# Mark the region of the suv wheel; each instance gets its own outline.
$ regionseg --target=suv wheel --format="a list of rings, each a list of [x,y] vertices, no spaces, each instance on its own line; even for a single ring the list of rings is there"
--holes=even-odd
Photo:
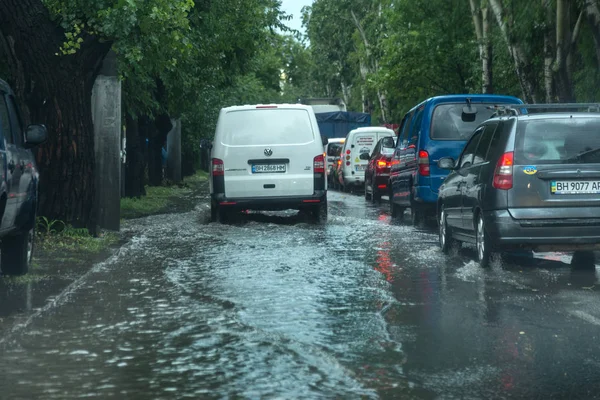
[[[372,194],[368,192],[367,188],[368,186],[366,181],[365,180],[364,191],[365,200],[371,200],[373,196]]]
[[[491,241],[485,229],[485,225],[483,217],[480,212],[477,219],[476,232],[476,243],[477,257],[479,264],[483,267],[488,267],[490,263],[491,257]]]
[[[27,273],[32,259],[34,247],[34,227],[28,231],[18,234],[18,235],[6,237],[2,239],[1,248],[1,268],[4,275],[22,275]]]
[[[595,255],[593,251],[575,251],[572,258],[571,263],[572,268],[588,269],[595,269]]]
[[[452,237],[450,229],[447,225],[447,217],[444,209],[442,207],[439,217],[439,242],[441,250],[444,254],[448,254],[450,252],[451,248],[455,246],[458,242]]]
[[[210,221],[213,222],[217,222],[218,218],[218,207],[213,200],[212,202],[211,200],[211,206],[210,210],[211,212],[211,216]]]
[[[415,205],[414,204],[411,208],[411,214],[412,222],[413,226],[417,226],[421,225],[424,219],[424,212],[420,208]]]

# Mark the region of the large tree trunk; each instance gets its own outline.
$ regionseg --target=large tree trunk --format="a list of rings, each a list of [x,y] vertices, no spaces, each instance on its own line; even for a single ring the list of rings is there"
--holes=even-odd
[[[596,49],[596,53],[598,68],[600,68],[600,2],[597,0],[588,0],[585,4],[585,11],[587,18],[589,24],[592,32],[595,44]]]
[[[490,24],[489,20],[491,16],[491,11],[485,0],[470,0],[470,4],[475,31],[478,42],[478,46],[480,57],[482,64],[482,93],[490,94],[493,93],[493,47],[490,38]]]
[[[515,69],[523,94],[524,99],[528,103],[537,103],[537,88],[538,86],[536,76],[537,71],[531,62],[527,54],[518,41],[513,36],[512,28],[513,22],[512,16],[507,14],[503,4],[502,0],[488,0],[508,47],[509,52],[515,64]]]
[[[555,98],[553,65],[554,63],[554,57],[555,51],[553,37],[553,11],[551,5],[551,0],[542,0],[542,4],[545,10],[544,46],[544,79],[545,99],[546,103],[554,103]]]
[[[141,135],[139,127],[138,120],[134,118],[128,113],[126,113],[126,132],[127,144],[126,155],[127,159],[125,181],[125,197],[140,197],[146,195],[145,186],[145,157],[144,152],[145,142],[145,138]]]
[[[47,217],[95,230],[94,201],[94,137],[91,112],[91,95],[94,82],[104,57],[110,48],[111,43],[101,43],[94,37],[86,36],[76,55],[62,56],[56,55],[65,38],[64,31],[51,21],[47,10],[40,0],[0,0],[0,44],[3,61],[7,63],[10,73],[9,80],[15,91],[26,121],[45,124],[49,134],[48,142],[37,152],[40,172],[39,213]]]

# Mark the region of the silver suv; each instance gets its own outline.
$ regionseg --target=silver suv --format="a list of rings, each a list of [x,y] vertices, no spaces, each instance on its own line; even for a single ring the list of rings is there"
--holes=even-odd
[[[489,263],[492,252],[521,249],[543,251],[575,251],[573,263],[591,266],[595,263],[593,250],[600,249],[600,111],[598,104],[546,104],[542,105],[520,105],[503,108],[497,116],[486,121],[477,128],[457,160],[443,158],[438,161],[438,167],[452,170],[440,189],[438,204],[439,238],[442,249],[446,252],[456,240],[476,244],[478,260],[483,267]]]

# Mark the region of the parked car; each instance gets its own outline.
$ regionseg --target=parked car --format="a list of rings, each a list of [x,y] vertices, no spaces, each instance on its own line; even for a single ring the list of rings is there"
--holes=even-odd
[[[3,274],[12,275],[21,275],[27,273],[33,256],[37,206],[38,202],[38,180],[39,176],[34,157],[31,151],[33,147],[43,143],[47,138],[46,128],[42,125],[30,125],[24,130],[20,111],[17,104],[14,93],[5,81],[0,80],[0,218],[1,261],[0,266]]]
[[[496,106],[508,104],[523,104],[517,97],[494,95],[446,95],[427,99],[410,110],[404,117],[400,126],[398,142],[392,159],[390,177],[390,205],[392,217],[396,218],[402,216],[406,208],[411,208],[413,224],[418,225],[426,218],[435,216],[439,188],[448,172],[437,167],[437,161],[443,157],[457,158],[476,126],[490,117],[494,112]]]
[[[336,156],[338,160],[342,149],[345,138],[332,138],[328,139],[328,143],[325,147],[326,159],[326,169],[328,185],[330,186],[333,185],[333,172],[336,167]]]
[[[395,137],[394,131],[390,129],[382,127],[364,127],[355,129],[349,132],[346,138],[341,154],[341,161],[338,172],[339,178],[339,183],[344,191],[350,191],[354,189],[363,187],[365,180],[365,171],[368,163],[367,160],[360,158],[361,154],[370,154],[379,140],[384,137]]]
[[[476,245],[478,262],[483,266],[488,265],[492,253],[520,249],[539,251],[575,251],[574,263],[594,264],[593,250],[600,249],[600,112],[578,112],[581,106],[555,105],[521,106],[507,109],[505,115],[490,119],[477,128],[456,161],[451,156],[438,160],[438,168],[451,171],[441,188],[437,203],[440,247],[446,253],[454,241],[470,242]],[[540,113],[540,106],[551,111]]]
[[[365,173],[365,199],[377,202],[381,200],[382,193],[386,195],[390,192],[388,187],[391,161],[396,145],[396,137],[383,137],[377,144],[372,154],[363,153],[359,158],[368,160],[368,164]]]
[[[325,160],[323,149],[328,140],[321,137],[314,112],[310,106],[281,104],[253,105],[228,107],[221,110],[217,124],[212,151],[212,164],[210,180],[211,206],[211,220],[227,221],[231,214],[243,210],[273,210],[296,209],[310,212],[317,221],[324,221],[327,217],[327,186],[325,174]]]

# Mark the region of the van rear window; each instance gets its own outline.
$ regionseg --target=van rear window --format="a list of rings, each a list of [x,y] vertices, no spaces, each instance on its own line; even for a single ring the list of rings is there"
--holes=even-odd
[[[239,146],[299,144],[307,144],[313,142],[315,138],[308,111],[299,109],[253,109],[249,110],[230,111],[223,120],[223,136],[222,141],[224,145]]]
[[[558,164],[572,163],[577,164],[600,163],[600,118],[555,118],[537,120],[519,121],[517,127],[517,135],[515,149],[515,163],[519,165]]]
[[[430,137],[437,140],[450,140],[465,141],[469,139],[475,130],[481,123],[490,118],[495,110],[487,108],[498,104],[472,103],[471,107],[477,111],[472,121],[467,118],[467,121],[463,120],[463,107],[467,106],[466,102],[457,104],[442,104],[437,106],[433,113]]]

